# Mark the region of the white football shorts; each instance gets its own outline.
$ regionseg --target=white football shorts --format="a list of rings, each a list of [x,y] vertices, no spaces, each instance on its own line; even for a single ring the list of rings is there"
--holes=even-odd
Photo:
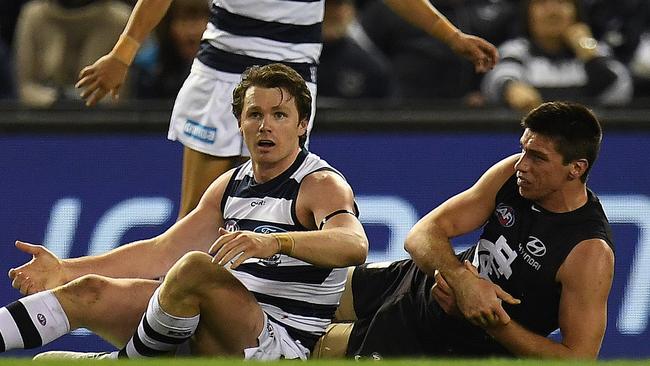
[[[259,346],[250,348],[244,349],[245,360],[276,360],[281,358],[288,359],[298,359],[305,360],[310,356],[310,351],[299,342],[293,339],[288,333],[284,327],[269,320],[265,312],[264,315],[264,326],[258,338],[258,342]]]

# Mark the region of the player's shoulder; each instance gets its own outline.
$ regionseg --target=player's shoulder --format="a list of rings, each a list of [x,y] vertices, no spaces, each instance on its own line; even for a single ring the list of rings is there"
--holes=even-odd
[[[341,174],[336,171],[332,169],[322,169],[310,173],[303,178],[302,186],[309,188],[316,188],[320,190],[326,189],[347,188],[350,186],[348,184]]]
[[[567,256],[558,273],[558,279],[562,282],[573,279],[582,274],[593,279],[596,276],[604,276],[611,277],[614,269],[615,258],[613,250],[607,242],[600,238],[589,238],[581,241],[573,248]]]
[[[226,188],[237,170],[237,168],[233,168],[225,172],[212,182],[204,194],[211,196],[214,198],[222,197],[225,192]]]

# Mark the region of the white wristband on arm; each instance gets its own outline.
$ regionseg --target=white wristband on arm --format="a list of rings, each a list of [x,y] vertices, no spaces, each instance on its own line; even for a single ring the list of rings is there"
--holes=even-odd
[[[460,30],[453,25],[448,19],[441,14],[439,14],[438,20],[433,24],[431,32],[434,36],[442,41],[448,45],[453,37],[460,33]]]
[[[140,47],[140,43],[129,35],[122,34],[115,45],[110,54],[118,60],[127,66],[130,66],[134,59]]]

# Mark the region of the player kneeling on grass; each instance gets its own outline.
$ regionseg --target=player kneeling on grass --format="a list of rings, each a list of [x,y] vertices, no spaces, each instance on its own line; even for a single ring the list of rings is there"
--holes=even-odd
[[[237,356],[249,359],[307,358],[316,341],[331,321],[345,283],[346,267],[363,263],[367,254],[367,238],[359,221],[352,190],[340,173],[319,157],[302,149],[311,110],[311,95],[303,79],[287,66],[273,64],[248,69],[233,94],[233,110],[251,156],[250,161],[220,176],[207,190],[196,209],[159,236],[125,245],[105,254],[72,259],[59,259],[43,247],[17,242],[18,248],[34,256],[32,261],[9,272],[14,287],[28,296],[0,309],[0,350],[38,347],[80,327],[86,327],[122,349],[102,356],[111,358],[168,355],[187,340],[192,354]],[[165,275],[163,283],[151,279]]]

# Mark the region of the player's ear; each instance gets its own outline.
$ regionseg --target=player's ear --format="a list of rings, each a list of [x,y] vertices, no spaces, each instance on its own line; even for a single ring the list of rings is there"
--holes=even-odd
[[[578,179],[585,173],[589,165],[588,161],[585,159],[579,159],[571,162],[570,163],[569,177],[571,180]]]
[[[307,133],[308,120],[304,119],[305,120],[301,120],[298,124],[299,130],[299,135],[303,135]]]

